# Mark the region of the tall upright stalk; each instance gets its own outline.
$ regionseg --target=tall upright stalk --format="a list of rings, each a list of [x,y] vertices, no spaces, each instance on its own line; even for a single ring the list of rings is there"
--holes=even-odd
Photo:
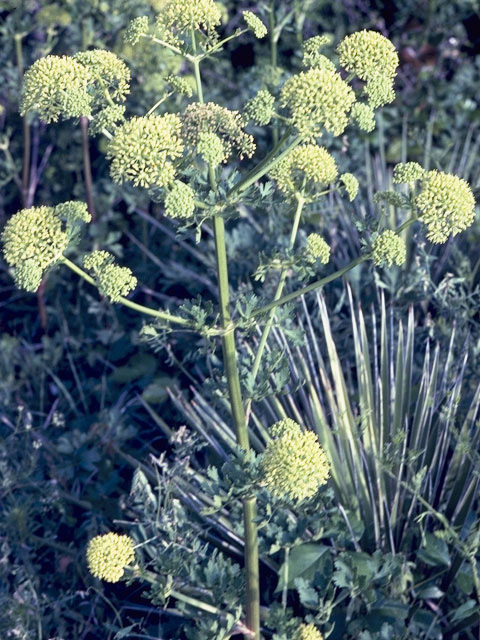
[[[88,128],[89,125],[87,117],[83,116],[80,118],[82,138],[82,148],[83,162],[85,186],[87,203],[87,207],[93,223],[96,219],[96,215],[93,196],[93,185],[89,147]]]
[[[28,207],[28,192],[30,173],[31,145],[31,137],[30,128],[26,114],[22,119],[23,139],[23,160],[22,173],[21,192],[22,202],[24,207]],[[21,83],[22,81],[24,71],[22,42],[22,34],[14,34],[15,44],[16,58],[19,80]]]
[[[226,251],[224,219],[220,215],[215,215],[213,221],[220,308],[221,325],[223,333],[221,338],[225,371],[229,393],[232,414],[238,445],[245,450],[249,450],[249,439],[242,397],[236,350],[234,326],[231,322],[227,256]],[[254,640],[260,640],[260,604],[259,571],[258,534],[255,521],[256,515],[256,500],[253,495],[243,500],[245,546],[244,551],[246,579],[246,625],[253,634]],[[192,29],[192,47],[195,58],[193,62],[199,102],[203,103],[203,93],[200,70],[200,62],[196,57],[196,40],[195,33]],[[209,166],[209,180],[212,191],[218,191],[214,167]]]

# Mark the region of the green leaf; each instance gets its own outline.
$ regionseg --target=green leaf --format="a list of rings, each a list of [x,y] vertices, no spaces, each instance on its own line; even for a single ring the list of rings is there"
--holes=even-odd
[[[295,580],[300,577],[309,580],[313,579],[316,571],[318,569],[319,561],[330,548],[324,545],[312,543],[306,543],[293,548],[290,552],[288,560],[288,571],[287,588],[293,588],[295,585]],[[285,563],[283,563],[279,571],[280,578],[275,593],[282,591],[285,584]]]
[[[424,549],[417,551],[417,559],[418,559],[431,566],[450,566],[451,562],[450,554],[449,553],[447,543],[443,540],[430,533],[426,533],[425,540]]]
[[[477,607],[475,600],[470,599],[455,610],[454,614],[452,617],[452,622],[461,620],[467,618],[471,616],[478,611],[480,611],[480,607]]]
[[[434,599],[441,598],[445,593],[437,587],[432,585],[420,590],[417,594],[418,597],[422,599]]]

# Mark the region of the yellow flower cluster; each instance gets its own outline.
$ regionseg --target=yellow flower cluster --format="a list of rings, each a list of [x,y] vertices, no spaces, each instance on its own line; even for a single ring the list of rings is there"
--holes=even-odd
[[[321,264],[327,264],[330,259],[330,247],[320,235],[315,233],[310,233],[307,238],[307,243],[305,249],[305,260],[313,265],[318,259]]]
[[[375,128],[375,119],[374,112],[371,106],[360,102],[356,102],[352,107],[351,116],[352,120],[357,123],[360,129],[367,132],[372,132]]]
[[[172,188],[168,193],[165,200],[165,214],[171,218],[187,218],[192,216],[195,210],[194,192],[190,186],[180,181],[175,181],[175,182]]]
[[[20,288],[34,293],[39,287],[45,270],[56,263],[61,257],[68,245],[73,226],[79,221],[89,222],[90,218],[85,203],[73,202],[65,202],[55,207],[41,206],[22,210],[13,215],[8,221],[1,236],[4,247],[3,252],[5,260],[9,266],[13,267],[13,274],[16,284]]]
[[[245,111],[246,115],[257,124],[263,126],[269,124],[275,112],[274,103],[275,105],[275,98],[267,89],[260,89],[256,95],[245,104]]]
[[[302,624],[299,628],[296,635],[295,640],[324,640],[323,636],[318,630],[314,624]]]
[[[337,49],[340,63],[347,71],[354,73],[357,77],[366,82],[365,90],[368,96],[370,107],[375,108],[394,101],[393,83],[399,61],[394,45],[380,33],[364,30],[347,36],[339,45]]]
[[[225,153],[225,149],[222,141],[217,134],[210,132],[201,132],[198,137],[198,142],[196,150],[199,155],[203,158],[205,162],[213,167],[216,167],[224,161]]]
[[[352,89],[342,78],[339,73],[326,69],[314,68],[295,75],[286,81],[281,91],[280,97],[281,105],[290,111],[292,122],[303,139],[310,140],[322,135],[323,129],[337,136],[342,134],[348,123],[348,115],[355,101],[355,95]]]
[[[188,32],[192,29],[197,30],[203,30],[208,32],[213,30],[221,23],[221,12],[214,0],[168,0],[162,8],[157,18],[157,26],[160,30],[173,31],[180,33]]]
[[[26,72],[24,77],[20,111],[22,116],[31,111],[37,112],[40,118],[48,123],[58,121],[59,117],[67,118],[91,115],[91,100],[87,90],[90,74],[87,68],[70,57],[50,55],[36,61]]]
[[[182,117],[182,134],[185,141],[194,151],[197,147],[201,134],[208,132],[215,133],[223,143],[224,151],[223,162],[227,161],[235,150],[242,160],[243,156],[251,157],[256,149],[254,138],[243,130],[246,124],[244,117],[237,111],[233,111],[211,102],[205,104],[195,103],[188,105]]]
[[[181,120],[176,114],[166,114],[161,116],[152,115],[143,117],[135,117],[128,120],[117,129],[113,138],[109,143],[107,149],[107,157],[112,159],[110,171],[113,180],[117,182],[130,181],[136,186],[149,187],[153,185],[166,187],[173,182],[175,175],[175,168],[172,162],[183,154],[184,145],[181,136]]]
[[[147,16],[140,16],[130,21],[124,34],[124,40],[133,46],[137,44],[142,36],[148,33],[149,29],[149,21]]]
[[[303,43],[303,63],[306,68],[321,68],[336,71],[336,68],[333,62],[324,55],[320,53],[320,50],[326,46],[332,43],[333,39],[331,35],[326,34],[324,35],[311,37]]]
[[[424,176],[425,172],[421,165],[416,162],[408,162],[406,163],[400,163],[395,166],[393,170],[393,182],[398,184],[407,183],[411,184],[419,180]]]
[[[449,235],[456,235],[473,224],[474,218],[475,200],[469,184],[464,180],[454,175],[433,170],[424,173],[421,183],[421,189],[415,201],[420,213],[421,220],[427,225],[427,238],[433,243],[445,243]]]
[[[84,257],[83,264],[86,269],[92,272],[97,282],[100,293],[112,302],[118,302],[122,296],[128,295],[137,285],[137,280],[128,267],[121,267],[116,264],[113,256],[106,251],[94,251]]]
[[[292,197],[297,193],[311,197],[319,187],[325,186],[334,181],[339,173],[335,160],[325,148],[314,144],[304,144],[295,148],[273,168],[270,174],[276,181],[280,189]]]
[[[130,71],[126,64],[116,55],[109,51],[100,49],[78,52],[72,59],[78,62],[87,68],[90,74],[90,80],[88,88],[94,99],[103,103],[105,91],[107,89],[111,99],[123,102],[130,89]]]
[[[376,238],[372,245],[373,261],[378,266],[386,266],[391,267],[394,263],[399,266],[405,262],[406,258],[406,246],[404,240],[392,230],[386,230]]]
[[[267,28],[262,21],[255,14],[250,11],[243,11],[243,17],[245,21],[252,31],[253,31],[256,38],[261,39],[265,37],[268,32]]]
[[[357,179],[353,174],[349,173],[345,173],[340,176],[340,180],[343,184],[347,193],[350,202],[354,200],[358,193],[359,187],[359,183]]]
[[[319,486],[324,485],[327,481],[330,471],[330,466],[326,455],[318,442],[317,436],[311,431],[303,431],[299,424],[290,419],[285,419],[274,424],[270,430],[273,439],[267,446],[261,460],[261,467],[265,484],[273,495],[281,499],[286,499],[294,502],[301,501],[311,498],[317,493]]]
[[[118,582],[123,577],[125,568],[133,562],[135,558],[134,543],[133,539],[126,535],[121,535],[111,532],[105,535],[100,535],[95,537],[89,542],[86,553],[88,566],[89,570],[93,576],[112,583]]]

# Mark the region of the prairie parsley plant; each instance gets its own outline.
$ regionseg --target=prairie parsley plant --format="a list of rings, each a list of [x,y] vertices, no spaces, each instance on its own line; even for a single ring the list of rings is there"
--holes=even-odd
[[[158,351],[175,330],[198,333],[202,354],[211,353],[212,399],[221,402],[223,417],[216,422],[210,459],[218,463],[202,476],[203,459],[188,469],[195,490],[174,478],[161,505],[156,506],[155,529],[149,535],[141,517],[131,523],[128,536],[111,533],[93,538],[86,549],[87,565],[94,576],[113,583],[126,578],[149,582],[154,604],[168,607],[170,598],[182,603],[178,611],[199,625],[199,638],[225,638],[241,633],[247,638],[272,637],[281,640],[321,640],[335,629],[334,608],[348,596],[336,598],[336,586],[321,573],[335,562],[346,590],[364,569],[350,568],[338,555],[357,540],[343,505],[329,508],[333,483],[342,473],[332,458],[333,447],[321,447],[316,433],[286,416],[274,424],[252,418],[252,403],[282,391],[286,384],[285,351],[279,356],[275,341],[269,341],[272,328],[280,328],[298,346],[289,329],[290,312],[287,306],[367,261],[373,269],[405,268],[409,226],[436,244],[467,229],[473,223],[475,202],[470,186],[459,177],[408,162],[393,167],[393,182],[399,190],[377,193],[378,215],[362,227],[361,253],[335,270],[334,210],[320,205],[342,197],[342,207],[355,217],[352,201],[362,202],[364,189],[360,173],[343,171],[351,137],[374,131],[377,109],[393,101],[398,56],[391,41],[375,31],[361,31],[347,36],[336,46],[331,35],[318,34],[304,42],[297,69],[289,72],[274,64],[280,30],[275,27],[274,3],[228,18],[214,0],[159,0],[156,19],[138,15],[124,32],[129,45],[156,47],[179,60],[177,76],[169,79],[154,105],[130,104],[130,70],[119,56],[103,49],[81,51],[70,57],[50,55],[35,61],[24,75],[20,112],[54,126],[58,120],[89,118],[91,135],[103,136],[112,181],[128,189],[129,213],[136,189],[143,202],[150,198],[161,206],[171,228],[179,228],[183,243],[197,242],[196,255],[212,251],[201,263],[216,271],[218,297],[160,305],[166,294],[145,296],[117,247],[89,246],[89,238],[104,237],[95,232],[83,233],[91,218],[83,202],[40,203],[12,214],[1,235],[5,260],[18,287],[30,293],[65,267],[98,291],[104,302],[128,307],[145,320],[141,336]],[[271,64],[258,76],[243,107],[224,103],[205,81],[228,42],[253,40],[258,53],[272,48]],[[228,266],[237,230],[249,227],[258,239],[258,268],[236,280]],[[317,573],[294,554],[305,545],[316,562],[328,557]],[[277,571],[280,588],[268,592],[260,608],[260,581],[266,584]],[[299,589],[296,607],[305,606],[305,618],[296,618],[288,606],[291,589]],[[342,539],[335,536],[329,520],[341,516],[344,531]],[[386,225],[383,202],[397,207]],[[208,511],[209,527],[198,526],[204,506]],[[219,443],[226,441],[235,453],[227,457]],[[318,423],[328,421],[318,400]],[[394,637],[382,626],[381,637]],[[288,24],[295,14],[280,17]],[[189,457],[182,458],[184,474]],[[138,466],[149,469],[145,459]]]

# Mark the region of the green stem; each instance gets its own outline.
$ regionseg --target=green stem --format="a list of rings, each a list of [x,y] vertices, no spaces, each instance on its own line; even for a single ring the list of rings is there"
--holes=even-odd
[[[193,62],[196,85],[198,98],[198,101],[202,104],[204,103],[202,83],[201,79],[200,70],[200,59],[196,55],[197,50],[195,30],[192,27],[191,34],[192,44],[192,48],[194,56],[192,62]]]
[[[30,173],[31,141],[30,127],[27,118],[27,114],[22,118],[23,140],[23,159],[22,174],[21,189],[22,203],[25,208],[28,204],[28,190]],[[20,82],[22,82],[24,70],[23,60],[22,39],[22,34],[15,34],[15,48],[18,73]]]
[[[275,0],[271,0],[269,10],[269,25],[270,47],[270,62],[272,69],[272,73],[275,74],[278,61],[278,40],[275,31]],[[274,147],[278,142],[279,132],[278,121],[275,121],[273,125],[273,141]]]
[[[172,315],[166,312],[159,311],[133,302],[121,296],[118,302],[123,305],[144,314],[152,316],[186,327],[191,327],[190,323],[187,319]],[[94,287],[98,288],[94,279],[74,263],[64,256],[60,260],[74,272]]]
[[[88,210],[91,216],[92,223],[96,220],[96,214],[94,205],[93,188],[93,183],[89,147],[88,129],[89,123],[88,118],[84,116],[80,118],[82,138],[82,150],[84,174],[87,205]]]
[[[203,54],[197,57],[198,62],[200,62],[213,54],[225,44],[233,39],[237,38],[250,30],[247,28],[237,30],[234,34],[227,37],[215,45],[210,49]]]

